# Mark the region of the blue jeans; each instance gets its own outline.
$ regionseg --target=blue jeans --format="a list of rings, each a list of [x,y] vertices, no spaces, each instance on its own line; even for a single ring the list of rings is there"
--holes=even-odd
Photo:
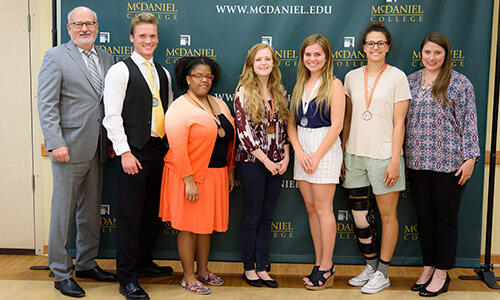
[[[269,263],[269,253],[271,234],[271,225],[273,213],[275,207],[281,190],[282,175],[277,175],[273,176],[262,163],[242,162],[238,162],[237,165],[238,176],[242,189],[244,201],[244,214],[241,232],[241,245],[242,259],[245,270],[249,270],[264,271]]]

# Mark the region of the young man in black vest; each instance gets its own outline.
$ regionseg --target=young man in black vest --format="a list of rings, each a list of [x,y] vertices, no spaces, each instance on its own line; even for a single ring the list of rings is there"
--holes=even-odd
[[[153,262],[151,254],[162,222],[158,216],[163,159],[168,149],[167,141],[164,130],[164,115],[169,103],[173,100],[170,75],[168,71],[153,60],[153,55],[158,43],[158,23],[156,17],[149,13],[140,13],[131,20],[130,39],[134,47],[131,57],[112,66],[105,79],[104,99],[105,113],[103,123],[113,144],[113,148],[121,163],[118,173],[117,215],[118,219],[116,241],[116,255],[118,279],[120,283],[120,292],[128,299],[149,299],[148,295],[138,283],[138,278],[144,276],[166,276],[172,273],[172,267],[160,267]]]

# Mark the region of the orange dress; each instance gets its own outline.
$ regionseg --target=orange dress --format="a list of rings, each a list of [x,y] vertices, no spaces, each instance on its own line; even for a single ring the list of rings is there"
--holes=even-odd
[[[178,230],[191,232],[199,234],[208,234],[214,231],[224,232],[228,229],[229,202],[228,170],[234,167],[234,140],[228,144],[227,159],[228,167],[218,168],[208,168],[210,160],[217,136],[217,126],[210,114],[189,101],[184,95],[174,101],[168,109],[165,116],[165,131],[169,142],[170,148],[164,159],[165,164],[163,172],[159,215],[163,221],[170,221],[173,228]],[[192,175],[198,188],[199,200],[191,202],[185,198],[185,186],[183,178]],[[216,99],[221,111],[231,123],[234,130],[234,120],[227,105],[222,100],[211,97]]]

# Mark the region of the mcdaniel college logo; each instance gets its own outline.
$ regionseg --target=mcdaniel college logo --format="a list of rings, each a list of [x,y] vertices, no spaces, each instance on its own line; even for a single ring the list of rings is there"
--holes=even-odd
[[[278,59],[278,65],[281,67],[297,67],[299,59],[297,51],[294,49],[278,49],[274,48],[274,51]],[[273,47],[272,43],[273,41],[273,37],[271,36],[262,36],[261,38],[261,42]]]
[[[271,231],[274,239],[281,238],[285,238],[285,239],[294,237],[294,229],[293,225],[291,221],[280,221],[274,220],[271,224]]]
[[[113,56],[114,60],[115,63],[123,60],[127,58],[132,54],[133,50],[133,46],[127,45],[128,46],[122,45],[96,45],[96,46],[109,53]]]
[[[127,2],[127,6],[126,15],[127,19],[132,19],[136,15],[140,13],[147,12],[151,13],[155,15],[159,22],[164,21],[177,20],[178,16],[178,11],[176,7],[175,3],[169,2],[153,2],[137,1]]]
[[[463,50],[464,49],[452,49],[451,51],[452,67],[457,68],[463,68],[465,64],[465,54]],[[418,50],[414,50],[412,53],[411,63],[412,67],[417,68],[423,68],[422,57],[421,52]]]
[[[378,0],[376,4],[371,5],[371,13],[370,22],[397,23],[419,23],[423,22],[424,16],[424,9],[423,0],[388,0],[382,1]]]
[[[350,69],[360,67],[366,64],[366,55],[363,50],[359,49],[356,44],[356,38],[353,36],[344,36],[343,39],[343,49],[333,49],[333,59],[334,67],[345,67]]]
[[[105,234],[108,233],[113,233],[116,227],[117,220],[116,217],[112,216],[111,213],[111,206],[108,204],[102,204],[100,210],[100,225],[101,233]]]
[[[179,47],[167,48],[165,50],[165,64],[170,65],[176,64],[178,60],[183,57],[204,56],[211,58],[216,60],[216,54],[214,48],[200,48],[190,47],[193,41],[191,34],[180,34],[178,39],[179,41]]]

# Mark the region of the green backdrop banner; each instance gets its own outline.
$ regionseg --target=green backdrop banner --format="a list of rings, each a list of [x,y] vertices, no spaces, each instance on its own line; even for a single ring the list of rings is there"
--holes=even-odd
[[[160,41],[154,58],[172,73],[175,62],[182,56],[203,55],[216,59],[222,68],[222,77],[219,85],[213,91],[214,95],[224,100],[232,107],[234,91],[248,49],[256,43],[265,42],[272,45],[279,59],[284,85],[290,94],[294,85],[301,43],[311,33],[323,33],[330,39],[334,52],[334,74],[342,80],[347,72],[366,63],[366,58],[358,45],[361,31],[369,22],[383,21],[392,33],[394,46],[388,55],[388,62],[409,74],[422,67],[419,45],[425,34],[437,30],[445,34],[451,42],[454,68],[469,77],[475,88],[476,93],[481,147],[484,151],[493,0],[474,1],[466,0],[315,0],[247,1],[225,0],[178,0],[162,1],[88,0],[84,1],[66,0],[61,3],[62,42],[70,40],[64,28],[67,13],[74,7],[83,4],[98,12],[100,32],[96,44],[111,53],[118,62],[131,54],[132,46],[129,40],[129,21],[139,12],[152,12],[159,20]],[[305,208],[296,183],[292,178],[293,159],[282,182],[282,190],[273,221],[271,254],[273,262],[314,262],[314,257]],[[479,266],[484,160],[480,159],[467,186],[460,208],[457,265],[463,267]],[[398,208],[400,224],[399,239],[393,260],[393,264],[410,265],[422,263],[418,239],[418,230],[410,190],[402,193]],[[114,257],[115,230],[117,222],[114,204],[118,187],[113,171],[120,166],[116,160],[111,160],[106,168],[101,215],[101,257]],[[334,262],[344,264],[355,264],[363,262],[354,238],[353,228],[347,217],[347,205],[345,191],[339,187],[335,196],[334,205],[338,226]],[[242,195],[237,188],[230,196],[230,222],[228,232],[214,234],[211,259],[234,261],[240,260],[239,247],[239,233],[242,216]],[[169,259],[177,258],[175,238],[177,232],[166,224],[155,249],[155,257]],[[174,89],[175,95],[179,97],[179,91]]]

